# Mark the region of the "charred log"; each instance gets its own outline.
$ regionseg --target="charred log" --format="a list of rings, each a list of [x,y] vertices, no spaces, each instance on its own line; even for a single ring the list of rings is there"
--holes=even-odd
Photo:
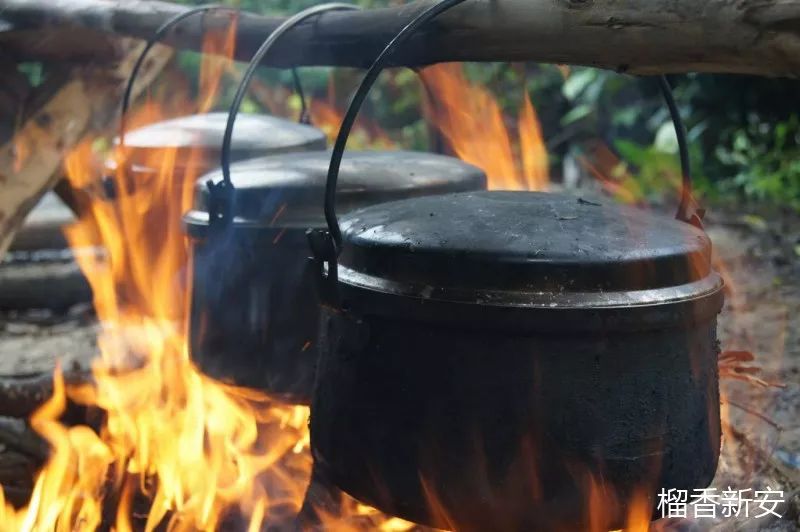
[[[6,377],[0,378],[0,416],[7,416],[11,418],[27,418],[52,396],[54,388],[53,375],[48,373],[24,376]],[[75,371],[64,374],[64,382],[70,386],[78,386],[91,383],[92,379],[90,373],[83,371]]]
[[[30,428],[24,420],[6,417],[0,417],[0,443],[6,446],[42,462],[47,458],[49,452],[46,442],[35,432]]]

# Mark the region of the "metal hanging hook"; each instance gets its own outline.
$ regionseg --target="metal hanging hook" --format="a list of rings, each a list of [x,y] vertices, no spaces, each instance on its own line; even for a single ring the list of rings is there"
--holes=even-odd
[[[336,257],[341,246],[342,237],[336,214],[336,190],[340,166],[347,141],[359,111],[369,92],[380,74],[397,48],[404,43],[421,27],[444,12],[464,2],[466,0],[442,0],[426,9],[409,22],[386,46],[369,68],[353,97],[342,121],[332,152],[326,183],[324,209],[328,229],[327,236],[319,235],[312,237],[312,245],[330,255],[325,261],[330,263],[328,275],[336,275]],[[324,245],[321,240],[331,240]]]
[[[659,86],[667,106],[675,129],[679,151],[682,179],[680,198],[675,218],[702,229],[702,219],[705,211],[697,205],[692,193],[693,188],[689,153],[685,127],[673,95],[671,87],[665,75],[660,75],[659,80]]]
[[[310,229],[306,235],[319,273],[318,280],[320,296],[325,303],[334,306],[339,305],[338,288],[338,255],[340,251],[342,237],[336,214],[336,191],[340,166],[349,135],[355,122],[358,113],[372,87],[394,52],[412,36],[421,27],[444,12],[464,2],[466,0],[443,0],[427,8],[416,16],[393,37],[370,66],[355,93],[342,120],[332,152],[326,182],[324,204],[324,212],[328,230]]]
[[[341,3],[327,3],[308,8],[296,14],[285,21],[268,36],[253,56],[238,87],[229,110],[225,131],[223,137],[220,162],[223,180],[218,183],[207,182],[210,194],[209,203],[210,223],[216,224],[223,223],[229,223],[232,219],[232,212],[234,200],[234,187],[230,174],[231,150],[233,127],[250,81],[261,62],[281,36],[298,24],[313,16],[329,11],[346,10],[358,10],[357,6]]]
[[[189,9],[178,14],[168,20],[158,28],[148,40],[132,69],[122,98],[119,134],[119,142],[120,146],[124,146],[127,113],[129,109],[134,84],[139,72],[140,71],[149,52],[166,33],[180,22],[194,15],[208,12],[214,10],[225,10],[238,14],[240,10],[216,4],[208,4]]]

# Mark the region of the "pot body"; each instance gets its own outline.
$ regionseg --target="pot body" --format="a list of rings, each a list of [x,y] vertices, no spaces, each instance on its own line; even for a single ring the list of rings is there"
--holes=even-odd
[[[298,228],[269,230],[262,228],[249,230],[238,228],[220,232],[209,232],[202,238],[192,237],[192,264],[191,325],[190,346],[193,360],[204,373],[237,385],[266,390],[289,403],[309,403],[317,352],[317,325],[319,321],[319,304],[314,284],[315,279],[308,260],[308,245],[304,230]]]
[[[693,489],[707,486],[714,477],[720,446],[716,321],[722,295],[706,298],[699,309],[692,304],[577,311],[462,305],[345,288],[348,312],[326,312],[322,321],[321,354],[311,416],[312,450],[320,473],[349,494],[392,515],[441,528],[463,530],[589,530],[599,522],[608,529],[623,527],[631,498],[646,496],[652,504],[661,488]],[[381,308],[397,310],[394,315],[369,310]]]
[[[209,223],[209,199],[207,181],[220,182],[220,172],[213,172],[198,180],[194,208],[183,216],[184,226],[194,248],[190,333],[190,356],[206,375],[235,384],[258,389],[287,402],[305,404],[310,402],[316,363],[320,300],[316,290],[317,275],[311,270],[306,229],[326,227],[322,206],[330,156],[329,152],[302,152],[242,161],[230,167],[235,190],[233,218],[228,226]],[[340,209],[346,211],[395,199],[428,196],[454,191],[471,191],[485,188],[485,176],[481,170],[449,157],[413,152],[388,152],[370,151],[349,153],[344,159],[340,175]]]

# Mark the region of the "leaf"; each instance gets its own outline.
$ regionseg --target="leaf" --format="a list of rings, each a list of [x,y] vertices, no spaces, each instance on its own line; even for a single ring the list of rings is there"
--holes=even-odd
[[[628,163],[639,167],[643,166],[647,159],[649,150],[645,146],[641,146],[632,141],[619,139],[614,142],[614,146],[621,156],[622,159]]]
[[[246,98],[242,103],[240,110],[240,113],[245,114],[251,114],[259,112],[260,108],[256,102],[249,98]]]
[[[750,228],[754,230],[760,232],[765,232],[768,228],[767,222],[761,217],[757,215],[751,214],[745,214],[740,217],[740,220],[744,223]]]
[[[562,88],[562,93],[568,100],[572,101],[576,99],[592,82],[596,80],[598,75],[596,70],[587,68],[583,68],[581,69],[575,69],[565,81]]]
[[[678,142],[673,123],[670,120],[661,124],[656,133],[654,143],[654,147],[659,151],[663,153],[676,154],[678,151]]]
[[[574,123],[589,116],[593,111],[592,107],[586,104],[582,104],[575,107],[562,116],[561,121],[561,125],[564,126]]]
[[[639,118],[641,113],[640,110],[633,106],[630,106],[622,109],[614,113],[612,119],[613,124],[619,126],[632,127]]]

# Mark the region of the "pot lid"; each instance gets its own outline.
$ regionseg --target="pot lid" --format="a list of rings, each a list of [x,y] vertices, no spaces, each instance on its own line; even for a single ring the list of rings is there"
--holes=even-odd
[[[330,156],[330,151],[316,151],[264,157],[242,161],[231,166],[231,176],[235,189],[234,221],[236,225],[318,227],[324,226],[323,201]],[[377,203],[419,196],[486,189],[486,177],[482,170],[452,157],[413,151],[350,151],[345,153],[340,170],[337,198],[338,210],[342,212]],[[221,170],[216,170],[198,180],[194,208],[185,218],[188,224],[207,224],[208,194],[207,180],[219,183],[222,179]]]
[[[614,203],[610,200],[590,201],[574,196],[556,193],[483,191],[393,202],[357,210],[341,218],[343,238],[339,277],[344,284],[435,299],[454,299],[492,303],[535,301],[538,306],[574,306],[582,304],[584,296],[599,306],[656,302],[665,298],[695,297],[699,292],[719,290],[720,281],[710,268],[711,242],[702,230],[667,217]],[[610,297],[625,291],[636,291],[637,296]]]
[[[237,159],[246,156],[256,156],[293,151],[324,149],[326,145],[326,138],[322,131],[314,127],[271,116],[258,114],[239,114],[236,118],[232,140],[232,155]],[[221,148],[228,114],[224,112],[190,115],[151,124],[129,131],[125,136],[125,145],[136,150],[162,149],[168,147],[180,149],[202,148],[218,155]]]

